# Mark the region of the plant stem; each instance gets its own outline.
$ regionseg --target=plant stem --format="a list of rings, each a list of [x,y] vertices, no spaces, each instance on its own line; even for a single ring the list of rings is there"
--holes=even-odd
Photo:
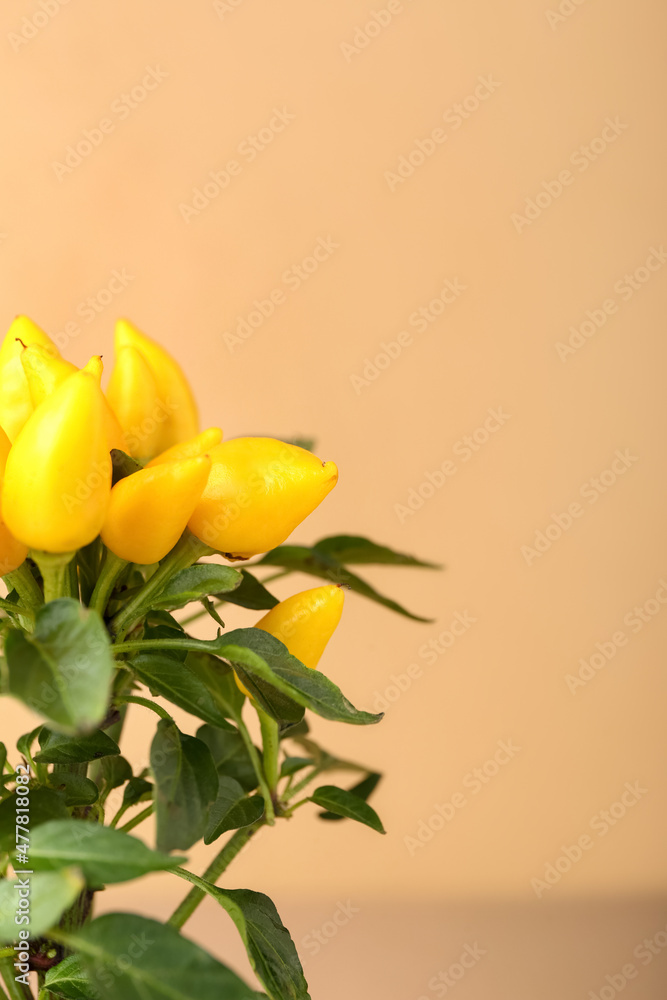
[[[110,596],[117,581],[128,563],[107,549],[101,571],[96,583],[89,603],[89,607],[96,610],[103,616]]]
[[[134,623],[140,619],[149,608],[151,599],[161,590],[174,573],[191,565],[202,556],[211,554],[215,551],[207,546],[186,529],[179,541],[136,595],[110,622],[110,630],[119,642]]]
[[[159,715],[163,719],[172,720],[172,716],[163,708],[159,705],[139,696],[132,696],[128,695],[117,699],[121,703],[129,703],[138,704],[150,709]]]
[[[12,1000],[33,1000],[33,996],[31,990],[23,984],[16,981],[15,976],[17,973],[13,965],[14,959],[11,957],[0,960],[0,973],[4,981],[8,997]]]
[[[256,824],[237,830],[210,864],[202,876],[204,880],[214,884],[254,834],[264,823],[263,819]],[[180,930],[206,895],[201,888],[194,887],[177,908],[166,923]]]
[[[61,597],[72,596],[79,596],[73,593],[73,586],[69,566],[75,555],[75,552],[61,553],[54,553],[32,550],[30,555],[37,564],[42,574],[44,585],[44,603]]]
[[[253,743],[249,732],[239,713],[234,720],[236,723],[248,754],[252,762],[259,785],[265,804],[265,821],[267,825],[272,826],[275,824],[275,817],[274,804],[272,792],[267,782],[263,767],[256,748]]]
[[[154,810],[154,805],[151,804],[121,827],[117,828],[121,831],[128,832],[137,826],[151,815]]]
[[[275,794],[279,777],[278,757],[280,744],[278,723],[272,718],[260,707],[256,705],[255,707],[259,718],[262,737],[264,771],[272,796]]]

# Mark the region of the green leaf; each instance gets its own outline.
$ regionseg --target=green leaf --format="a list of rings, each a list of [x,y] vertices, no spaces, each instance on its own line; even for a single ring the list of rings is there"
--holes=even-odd
[[[3,771],[7,760],[7,752],[5,744],[0,742],[0,775]]]
[[[269,610],[278,603],[278,599],[271,594],[264,585],[247,570],[241,569],[242,580],[239,586],[231,593],[219,594],[214,595],[221,598],[226,602],[252,610]]]
[[[236,719],[241,711],[245,697],[236,682],[233,670],[215,655],[205,652],[199,652],[189,651],[186,656],[185,663],[189,670],[198,677],[210,693],[220,713],[226,718]]]
[[[382,775],[374,772],[369,774],[367,777],[349,789],[350,792],[365,801],[367,801],[381,779]],[[345,818],[343,815],[329,811],[325,811],[318,814],[319,818],[324,820],[335,821],[341,820]]]
[[[401,566],[438,569],[442,568],[439,564],[423,561],[412,556],[397,552],[385,546],[379,545],[362,536],[339,535],[327,537],[319,541],[313,546],[313,550],[327,557],[331,557],[342,564],[372,564]]]
[[[49,788],[42,786],[30,789],[30,824],[31,838],[37,827],[52,820],[70,818],[63,796]],[[0,850],[8,853],[14,850],[16,842],[16,793],[14,793],[0,803]]]
[[[84,736],[72,738],[44,727],[39,734],[40,751],[34,756],[34,760],[39,763],[56,763],[63,764],[87,762],[112,755],[120,755],[120,749],[117,743],[103,731],[98,730]]]
[[[45,989],[55,996],[64,998],[64,1000],[89,1000],[94,994],[94,989],[84,972],[80,956],[76,955],[70,955],[57,965],[47,971],[45,979]]]
[[[9,943],[17,939],[19,929],[28,930],[32,939],[38,938],[57,923],[64,912],[71,906],[85,886],[85,882],[78,870],[73,867],[67,867],[55,872],[32,874],[27,878],[29,891],[29,911],[29,922],[17,924],[15,920],[18,908],[19,892],[24,877],[19,875],[17,879],[5,880],[0,881],[0,942]]]
[[[133,777],[128,782],[124,790],[123,801],[124,806],[130,806],[135,805],[152,797],[153,785],[141,777]]]
[[[77,864],[91,886],[98,886],[105,883],[117,883],[137,878],[150,872],[171,869],[182,860],[152,851],[136,838],[124,832],[92,822],[73,819],[50,821],[31,831],[29,854],[31,867],[37,870],[56,870],[71,864]]]
[[[151,609],[148,613],[146,619],[147,627],[166,626],[183,634],[184,628],[176,618],[168,612],[164,610]]]
[[[111,449],[112,473],[112,485],[142,469],[142,465],[132,457],[124,452],[120,449]]]
[[[286,757],[282,764],[280,775],[282,777],[290,776],[297,773],[304,768],[314,764],[314,759],[307,757]]]
[[[154,608],[172,610],[182,608],[192,602],[213,594],[224,594],[233,590],[240,585],[242,578],[240,572],[233,568],[213,563],[198,563],[176,573],[153,601]]]
[[[260,819],[264,812],[264,801],[261,795],[247,796],[241,785],[232,778],[222,776],[219,780],[218,796],[210,809],[208,824],[204,838],[204,843],[208,845],[217,839],[224,833],[230,830],[248,826]]]
[[[22,735],[17,742],[17,751],[27,760],[32,762],[32,756],[31,749],[35,740],[39,735],[43,727],[39,725],[29,733]]]
[[[169,655],[168,651],[153,650],[133,657],[130,665],[140,680],[149,687],[153,695],[160,695],[196,717],[221,728],[231,728],[221,712],[208,688],[189,667],[187,662]]]
[[[89,978],[95,985],[102,1000],[223,1000],[256,1000],[258,995],[229,969],[172,927],[134,914],[113,913],[100,916],[68,939],[82,955],[82,961]]]
[[[49,787],[58,792],[63,793],[66,806],[84,806],[91,805],[99,799],[99,790],[95,782],[83,776],[64,771],[60,771],[49,775],[48,780]]]
[[[220,888],[187,872],[188,880],[209,894],[227,911],[237,928],[245,946],[252,967],[272,1000],[310,1000],[308,987],[298,955],[290,934],[283,924],[272,900],[264,894],[247,889],[229,890]]]
[[[101,776],[108,791],[121,786],[132,778],[132,768],[129,762],[122,756],[110,757],[104,758],[101,762]]]
[[[368,826],[382,834],[386,832],[379,817],[373,808],[361,798],[350,791],[331,785],[325,785],[317,788],[310,797],[312,801],[329,811],[346,818],[350,818]]]
[[[59,730],[73,734],[91,729],[102,721],[106,713],[114,664],[108,633],[98,612],[84,608],[79,601],[69,598],[59,598],[43,606],[37,612],[34,632],[29,634],[18,630],[10,630],[5,641],[5,653],[8,667],[10,692],[46,719]]]
[[[219,778],[209,748],[200,739],[182,734],[172,720],[160,720],[150,750],[151,766],[155,780],[155,795],[157,826],[157,846],[159,850],[187,849],[203,836],[207,825],[209,806],[216,798]]]
[[[257,628],[236,629],[213,641],[217,645],[217,654],[242,669],[242,681],[264,681],[289,698],[326,719],[360,725],[374,724],[380,721],[382,714],[373,714],[357,710],[334,683],[318,670],[309,669],[289,653],[285,645],[269,633]]]
[[[299,572],[317,577],[333,583],[349,587],[353,591],[374,601],[400,614],[417,621],[430,622],[434,620],[414,615],[395,601],[382,595],[365,581],[345,568],[337,559],[322,551],[302,546],[281,546],[266,554],[256,565],[268,565],[284,567],[291,572]]]
[[[258,783],[256,774],[241,735],[238,731],[230,732],[207,725],[198,728],[196,736],[209,747],[219,776],[234,778],[246,792],[254,790]]]

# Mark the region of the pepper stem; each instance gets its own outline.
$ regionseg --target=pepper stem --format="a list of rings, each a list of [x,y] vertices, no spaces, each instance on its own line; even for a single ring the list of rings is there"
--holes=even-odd
[[[89,607],[98,611],[103,617],[112,591],[122,572],[128,566],[128,562],[107,549],[105,555],[102,567],[89,602]]]
[[[259,706],[255,705],[260,724],[262,738],[264,771],[269,788],[273,797],[277,787],[279,775],[278,757],[279,753],[279,727],[277,722],[272,718]]]
[[[70,564],[76,555],[75,551],[64,553],[53,553],[36,550],[31,550],[30,555],[38,566],[43,578],[44,586],[44,603],[63,597],[79,597],[74,591],[75,587],[73,577],[70,571]]]

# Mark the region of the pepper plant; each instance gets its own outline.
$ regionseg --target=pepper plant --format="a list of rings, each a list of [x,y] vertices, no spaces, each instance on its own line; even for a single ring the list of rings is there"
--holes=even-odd
[[[46,334],[26,317],[16,318],[0,350],[0,570],[8,593],[0,601],[0,693],[25,703],[40,720],[10,751],[0,743],[0,951],[1,997],[78,1000],[154,1000],[244,1000],[265,995],[275,1000],[302,1000],[310,996],[296,949],[270,898],[253,889],[224,889],[217,884],[225,869],[258,830],[288,819],[303,805],[314,805],[323,821],[351,819],[383,834],[382,822],[368,801],[381,775],[319,746],[310,733],[305,712],[352,725],[372,725],[382,717],[356,708],[316,666],[340,618],[347,590],[421,621],[356,574],[357,564],[431,566],[360,537],[339,535],[308,546],[283,543],[337,483],[337,468],[315,457],[308,444],[251,436],[223,441],[219,427],[200,431],[195,400],[180,368],[164,349],[123,320],[116,327],[116,361],[106,394],[101,390],[102,358],[95,357],[81,370],[63,359]],[[161,870],[184,882],[184,899],[163,924],[134,912],[94,915],[96,895],[108,885],[132,880]],[[206,894],[234,921],[264,993],[259,993],[181,931]],[[154,729],[149,761],[135,762],[121,754],[123,728],[128,712],[141,713]],[[319,584],[279,602],[265,584],[293,573],[309,574]],[[225,604],[260,613],[255,626],[224,631]],[[190,871],[185,853],[201,840],[212,846],[213,858],[201,876]],[[210,639],[189,635],[188,624],[205,615],[212,621]],[[131,832],[154,815],[155,843],[150,846]],[[187,733],[172,718],[171,705],[188,712]],[[247,722],[255,714],[262,745],[256,746]],[[350,773],[341,785],[332,783],[330,772]]]

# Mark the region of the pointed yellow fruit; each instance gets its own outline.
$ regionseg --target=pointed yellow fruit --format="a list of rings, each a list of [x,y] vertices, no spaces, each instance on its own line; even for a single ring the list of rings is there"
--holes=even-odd
[[[0,516],[0,575],[4,575],[17,569],[24,561],[28,553],[28,547],[14,538]],[[4,431],[0,427],[0,496],[1,494],[5,468],[11,445],[10,441]]]
[[[128,445],[122,428],[105,395],[105,420],[109,450],[114,449],[118,449],[128,454]],[[82,370],[92,375],[96,380],[100,388],[103,371],[103,366],[102,357],[98,355],[92,357]]]
[[[206,454],[222,441],[222,429],[214,427],[207,429],[188,441],[175,445],[160,454],[147,463],[147,467],[152,467],[159,464],[191,458]]]
[[[53,553],[66,553],[85,546],[98,535],[105,518],[111,487],[111,465],[106,434],[104,397],[95,379],[89,373],[78,371],[70,376],[41,403],[20,432],[8,456],[2,493],[2,517],[12,533],[30,548]]]
[[[39,344],[29,344],[20,352],[20,359],[27,382],[33,407],[35,408],[67,378],[77,370],[76,366],[58,356],[54,355],[46,348]]]
[[[148,457],[152,457],[176,444],[187,440],[198,434],[199,426],[197,409],[193,394],[183,372],[178,364],[167,351],[140,331],[127,320],[121,319],[116,323],[115,340],[116,350],[120,351],[123,347],[133,347],[140,353],[148,365],[155,380],[161,410],[159,423],[158,446]]]
[[[130,455],[144,463],[160,450],[161,427],[166,418],[159,399],[157,384],[148,364],[140,352],[133,347],[124,347],[117,351],[116,360],[106,394],[111,407],[124,433]]]
[[[149,469],[143,469],[119,481],[113,488],[105,522],[101,531],[102,540],[113,553],[126,561],[142,564],[152,564],[162,559],[174,546],[182,534],[206,484],[211,466],[210,459],[205,455],[178,462],[165,463]]]
[[[9,438],[13,442],[33,410],[33,406],[27,381],[21,361],[21,353],[24,347],[33,344],[38,344],[44,348],[54,357],[60,357],[59,351],[45,332],[25,316],[18,316],[12,323],[0,349],[0,424]]]
[[[300,522],[314,510],[337,483],[338,472],[334,462],[323,462],[307,450],[272,438],[245,437],[223,442],[209,452],[212,462],[211,473],[206,487],[189,523],[190,530],[204,543],[232,558],[245,558],[270,550],[283,542]]]
[[[326,585],[295,594],[275,606],[254,626],[271,634],[286,645],[290,653],[311,669],[315,669],[328,642],[340,621],[344,602],[344,589],[337,585]]]

